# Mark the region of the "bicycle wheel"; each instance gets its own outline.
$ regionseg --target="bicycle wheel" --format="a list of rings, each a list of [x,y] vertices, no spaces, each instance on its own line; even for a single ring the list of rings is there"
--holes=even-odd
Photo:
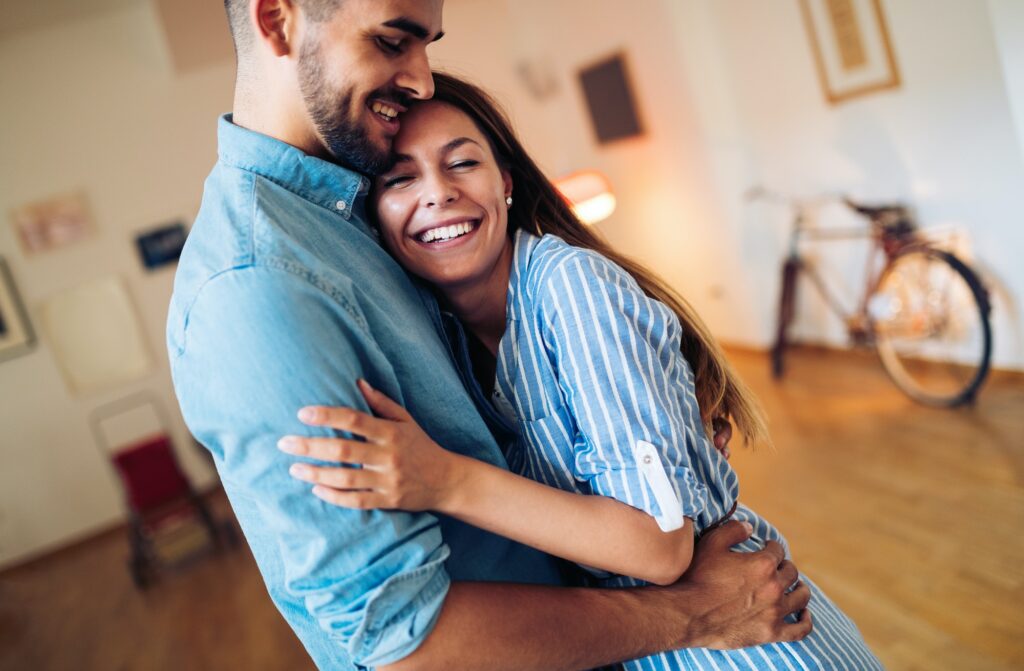
[[[900,253],[888,263],[868,303],[868,310],[879,355],[888,374],[899,388],[916,401],[935,406],[951,407],[971,402],[988,374],[991,354],[991,331],[988,294],[974,272],[954,255],[944,251],[917,246]]]

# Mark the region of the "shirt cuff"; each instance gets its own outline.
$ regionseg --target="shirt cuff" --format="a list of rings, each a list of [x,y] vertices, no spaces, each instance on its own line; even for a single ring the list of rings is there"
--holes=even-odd
[[[364,620],[357,631],[351,646],[356,664],[365,667],[375,667],[395,662],[413,653],[431,632],[439,616],[451,582],[442,562],[448,553],[444,552],[444,557],[410,572],[396,576],[384,583],[370,599],[365,612]]]

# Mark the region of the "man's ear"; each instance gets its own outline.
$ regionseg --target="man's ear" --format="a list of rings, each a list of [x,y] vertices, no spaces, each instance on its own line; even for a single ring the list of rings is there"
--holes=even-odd
[[[280,57],[289,55],[296,48],[294,43],[296,36],[297,10],[292,0],[249,0],[250,16],[257,40],[262,42],[269,46],[274,56]]]

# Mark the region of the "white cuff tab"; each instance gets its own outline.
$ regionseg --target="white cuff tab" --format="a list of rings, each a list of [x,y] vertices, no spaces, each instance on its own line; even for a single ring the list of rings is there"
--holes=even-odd
[[[660,529],[664,532],[669,532],[681,528],[684,524],[684,518],[681,503],[672,486],[658,451],[653,444],[642,440],[637,442],[633,453],[639,470],[644,480],[652,490],[661,514],[655,517]]]

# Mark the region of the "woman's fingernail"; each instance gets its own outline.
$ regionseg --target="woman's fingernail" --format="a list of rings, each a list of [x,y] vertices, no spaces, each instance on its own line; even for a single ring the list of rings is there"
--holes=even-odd
[[[296,454],[300,453],[302,445],[302,441],[295,437],[289,436],[279,440],[277,444],[277,448],[287,453]]]
[[[303,478],[311,476],[311,471],[309,467],[304,464],[293,464],[289,469],[289,473],[293,476],[299,478]]]
[[[310,407],[305,407],[299,410],[298,417],[302,422],[312,422],[316,421],[318,416],[318,412],[316,408]]]
[[[370,391],[374,391],[374,388],[370,385],[368,381],[362,378],[357,380],[357,384],[361,386]]]
[[[753,529],[752,525],[748,522],[744,521],[745,522],[741,522],[742,525],[745,530],[748,534],[752,534],[753,533]]]

